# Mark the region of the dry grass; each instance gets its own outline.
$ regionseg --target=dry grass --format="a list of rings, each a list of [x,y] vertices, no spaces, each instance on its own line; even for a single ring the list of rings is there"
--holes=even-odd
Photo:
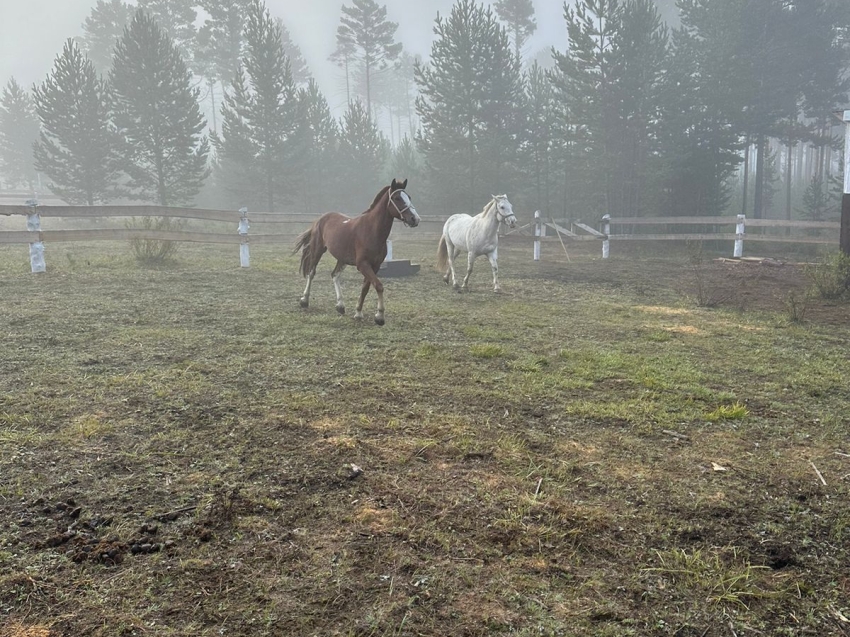
[[[433,245],[396,244],[396,252],[424,263],[418,277],[386,281],[387,326],[337,316],[326,263],[307,312],[296,306],[301,286],[294,261],[283,249],[253,248],[251,270],[238,269],[238,254],[187,246],[171,268],[138,269],[126,246],[51,246],[46,276],[29,275],[25,247],[0,250],[0,636],[231,635],[597,635],[842,635],[850,591],[846,568],[850,530],[847,393],[850,335],[849,306],[811,301],[804,326],[788,323],[783,299],[806,279],[796,268],[761,273],[745,304],[710,309],[696,305],[685,260],[598,261],[571,249],[572,262],[529,263],[524,247],[499,248],[504,295],[491,294],[486,269],[479,262],[469,295],[455,293],[430,269]],[[709,287],[729,281],[726,266],[707,262],[699,284]],[[345,286],[350,308],[358,285],[351,273]]]

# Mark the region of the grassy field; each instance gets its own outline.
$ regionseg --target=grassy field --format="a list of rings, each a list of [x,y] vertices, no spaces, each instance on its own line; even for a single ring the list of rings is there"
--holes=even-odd
[[[470,294],[452,293],[433,269],[435,244],[396,244],[396,254],[423,263],[419,276],[386,281],[387,325],[373,325],[375,294],[368,297],[368,321],[352,319],[359,277],[348,271],[345,285],[348,316],[336,316],[328,262],[321,265],[309,311],[300,310],[296,259],[281,248],[254,248],[252,269],[240,269],[235,248],[184,247],[169,267],[146,269],[133,263],[128,246],[48,245],[48,274],[30,275],[25,246],[0,247],[0,635],[13,637],[153,635],[307,636],[661,635],[665,636],[850,635],[850,305],[805,297],[806,279],[799,268],[703,262],[698,268],[682,257],[598,260],[573,249],[571,264],[549,243],[544,264],[531,263],[529,246],[505,245],[500,252],[503,295],[492,295],[488,264],[479,259]]]

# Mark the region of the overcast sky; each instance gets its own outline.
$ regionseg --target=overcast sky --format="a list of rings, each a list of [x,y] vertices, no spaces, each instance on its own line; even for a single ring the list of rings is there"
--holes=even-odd
[[[61,51],[64,39],[81,35],[81,26],[97,0],[0,0],[0,83],[5,85],[13,75],[27,89],[35,82],[41,82],[52,68],[53,60]],[[344,1],[338,0],[265,0],[272,14],[283,19],[303,53],[313,73],[332,102],[340,97],[341,91],[337,70],[327,59],[334,47],[335,33]],[[383,0],[388,9],[388,18],[400,25],[396,35],[408,51],[428,57],[433,36],[434,20],[438,11],[444,16],[450,12],[454,0]],[[563,0],[534,0],[538,30],[526,50],[532,55],[544,47],[555,45],[560,51],[566,47],[566,32],[562,16]]]

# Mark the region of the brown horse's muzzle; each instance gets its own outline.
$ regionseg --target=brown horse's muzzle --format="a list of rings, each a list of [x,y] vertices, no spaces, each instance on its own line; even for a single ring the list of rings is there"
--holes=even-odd
[[[416,212],[416,211],[411,208],[408,208],[401,213],[402,220],[404,224],[410,227],[415,227],[419,226],[420,218]]]

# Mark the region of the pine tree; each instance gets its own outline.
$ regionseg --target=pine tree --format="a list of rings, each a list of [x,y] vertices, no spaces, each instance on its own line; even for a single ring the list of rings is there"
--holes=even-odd
[[[343,117],[341,128],[339,152],[340,158],[341,191],[348,195],[346,209],[350,212],[365,210],[375,194],[380,188],[389,152],[388,145],[360,100],[355,99],[349,105]]]
[[[289,62],[293,80],[296,86],[307,84],[311,78],[311,74],[308,66],[303,56],[300,48],[292,39],[291,34],[281,18],[277,18],[276,23],[280,31],[283,50]]]
[[[391,160],[390,173],[402,179],[408,179],[415,184],[420,184],[423,178],[423,162],[414,142],[409,136],[404,135],[397,147],[394,149]]]
[[[526,115],[524,140],[519,152],[522,158],[521,164],[524,168],[525,200],[531,209],[538,209],[547,214],[554,214],[554,197],[559,180],[556,174],[556,162],[561,150],[557,134],[558,120],[558,110],[554,89],[545,72],[535,60],[524,76]]]
[[[740,126],[735,122],[742,112],[743,82],[734,71],[736,51],[742,37],[738,21],[726,19],[720,3],[710,5],[701,0],[683,0],[680,4],[682,11],[682,26],[673,32],[667,82],[661,100],[661,118],[664,123],[662,142],[667,173],[664,190],[669,194],[662,211],[668,214],[715,215],[724,211],[729,203],[730,193],[729,179],[734,173],[741,161],[739,153],[742,148]]]
[[[352,6],[342,6],[342,14],[337,32],[337,48],[331,59],[347,66],[352,60],[360,65],[365,82],[366,111],[371,115],[372,109],[371,85],[373,73],[384,66],[387,62],[396,59],[401,51],[402,45],[394,42],[394,35],[398,25],[388,20],[386,6],[380,6],[373,0],[353,0]]]
[[[246,47],[244,29],[247,13],[253,0],[201,0],[200,5],[209,15],[197,33],[197,56],[200,66],[205,69],[205,75],[228,84],[236,77]]]
[[[471,0],[458,0],[447,18],[437,16],[435,28],[436,38],[432,46],[429,66],[417,65],[414,76],[421,92],[415,103],[422,129],[416,139],[424,156],[430,183],[440,185],[435,195],[446,209],[480,210],[481,201],[497,191],[509,192],[515,184],[516,171],[510,169],[515,158],[519,129],[518,113],[522,108],[522,84],[518,61],[513,54],[507,34],[490,9]]]
[[[240,205],[262,206],[271,211],[284,196],[293,193],[298,169],[292,162],[298,153],[291,142],[296,141],[298,110],[296,91],[288,61],[283,50],[280,30],[261,1],[253,0],[249,8],[246,25],[246,49],[242,67],[233,82],[222,109],[223,122],[223,135],[214,139],[220,160],[221,176],[228,190],[240,199]]]
[[[298,90],[299,119],[298,135],[302,141],[301,145],[305,150],[301,186],[302,194],[307,212],[317,212],[330,209],[332,202],[335,206],[339,203],[325,185],[333,182],[336,171],[336,153],[339,135],[339,127],[331,113],[326,100],[315,80],[311,78],[306,87]]]
[[[98,0],[96,5],[86,19],[83,25],[83,35],[80,39],[81,47],[89,59],[101,73],[107,73],[112,62],[112,57],[115,45],[122,35],[124,29],[133,17],[134,8],[121,0]]]
[[[39,128],[31,97],[12,77],[4,88],[0,100],[0,173],[3,177],[6,185],[14,187],[19,185],[31,187],[35,176],[35,170],[33,160],[33,144],[38,140]]]
[[[170,38],[172,43],[179,51],[185,63],[189,66],[193,66],[197,47],[196,37],[197,33],[195,25],[197,14],[195,7],[199,2],[196,0],[138,0],[138,8],[143,9]]]
[[[69,39],[64,45],[62,54],[56,58],[52,72],[40,86],[34,87],[33,94],[36,111],[41,123],[40,137],[34,148],[35,168],[50,177],[50,190],[71,204],[93,204],[108,201],[117,194],[116,184],[120,174],[119,159],[119,140],[112,122],[113,97],[106,82],[98,76],[92,63],[83,55],[75,42]]]
[[[573,167],[570,176],[572,186],[570,196],[574,209],[580,210],[582,215],[600,215],[612,212],[614,176],[610,174],[612,157],[618,143],[617,132],[617,103],[615,99],[619,78],[616,74],[616,49],[621,33],[622,8],[618,0],[580,0],[573,8],[566,5],[564,14],[570,46],[564,53],[554,52],[556,67],[550,74],[559,101],[563,109],[561,131],[565,141],[570,144]]]
[[[500,19],[506,24],[513,39],[515,55],[517,59],[522,59],[522,50],[529,37],[536,31],[537,25],[534,16],[534,8],[531,0],[498,0],[494,6],[496,12]]]
[[[207,175],[208,139],[203,134],[206,124],[198,105],[199,89],[191,87],[191,75],[177,48],[170,38],[144,10],[139,9],[117,45],[110,77],[116,96],[115,122],[126,140],[127,159],[125,167],[134,196],[166,206],[190,203],[199,191]]]

